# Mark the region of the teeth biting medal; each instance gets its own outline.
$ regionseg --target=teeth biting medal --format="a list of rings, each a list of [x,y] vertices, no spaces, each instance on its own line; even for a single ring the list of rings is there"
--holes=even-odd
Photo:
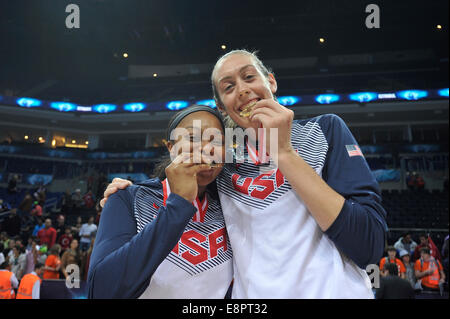
[[[250,103],[246,106],[244,108],[240,113],[240,116],[243,117],[249,117],[252,109],[256,104],[259,101],[257,100],[254,101]]]

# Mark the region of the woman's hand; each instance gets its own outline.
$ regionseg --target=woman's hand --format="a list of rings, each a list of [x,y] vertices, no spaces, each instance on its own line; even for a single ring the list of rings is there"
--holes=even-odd
[[[168,167],[166,167],[165,171],[171,192],[176,194],[182,197],[188,201],[193,202],[197,196],[198,192],[197,173],[201,171],[207,171],[212,169],[208,164],[195,164],[192,160],[191,155],[187,153],[182,153],[176,157]]]
[[[131,181],[119,178],[114,178],[110,184],[109,184],[104,192],[104,196],[102,200],[100,202],[100,206],[103,208],[109,196],[113,194],[119,190],[120,189],[124,189],[131,185],[132,185]]]
[[[258,101],[251,111],[250,120],[253,122],[258,122],[266,129],[265,133],[266,147],[267,151],[272,158],[276,158],[278,154],[290,153],[293,149],[291,143],[291,130],[294,113],[293,111],[281,105],[272,99],[264,99],[259,101]],[[276,130],[278,136],[276,145],[271,145],[270,138],[271,133],[275,134],[274,130]],[[277,146],[277,149],[273,149],[271,150],[269,146]]]

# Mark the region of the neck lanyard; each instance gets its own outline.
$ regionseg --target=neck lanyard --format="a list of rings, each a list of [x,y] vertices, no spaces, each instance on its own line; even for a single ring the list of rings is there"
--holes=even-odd
[[[192,221],[197,222],[204,222],[204,218],[208,209],[208,204],[209,206],[208,200],[206,192],[202,201],[197,197],[196,198],[192,204],[196,207],[197,211],[194,216],[193,215]],[[166,201],[169,196],[171,192],[170,190],[170,186],[167,179],[162,180],[163,190],[163,205],[166,206]]]

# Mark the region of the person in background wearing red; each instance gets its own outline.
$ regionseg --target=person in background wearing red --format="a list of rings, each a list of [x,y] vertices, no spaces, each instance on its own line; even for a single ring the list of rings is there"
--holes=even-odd
[[[37,237],[39,238],[40,242],[41,245],[46,244],[50,249],[55,244],[56,240],[57,233],[55,229],[55,228],[52,227],[52,222],[50,218],[45,219],[45,226],[38,232]]]
[[[415,274],[417,279],[421,281],[421,286],[424,291],[433,291],[438,292],[440,287],[445,281],[445,274],[443,270],[442,264],[438,260],[431,256],[431,252],[429,248],[425,247],[420,250],[421,256],[422,257],[415,262]]]
[[[440,261],[442,260],[441,257],[440,253],[437,247],[434,243],[430,236],[425,234],[421,234],[419,237],[420,241],[420,244],[416,246],[414,253],[413,258],[414,261],[419,259],[421,257],[421,253],[420,252],[422,248],[429,248],[432,257]]]
[[[90,209],[92,209],[95,205],[94,195],[93,194],[91,190],[89,190],[83,197],[85,208]]]
[[[34,201],[31,212],[31,216],[42,217],[43,210],[41,205],[40,205],[38,201]]]
[[[388,255],[387,257],[383,257],[380,261],[380,271],[384,271],[384,267],[386,263],[387,264],[392,263],[397,265],[398,269],[398,274],[401,278],[405,279],[406,268],[405,267],[400,259],[396,258],[396,253],[397,255],[396,249],[392,246],[390,246],[386,248]]]
[[[418,190],[423,190],[425,187],[425,182],[423,178],[423,177],[418,174],[416,174],[415,179],[415,188]]]
[[[61,251],[61,246],[58,244],[54,244],[51,248],[49,252],[49,255],[46,260],[44,270],[43,279],[59,279],[59,272],[61,265],[61,261],[59,256]]]
[[[62,251],[63,252],[67,250],[70,246],[71,242],[72,242],[73,238],[71,230],[71,227],[66,227],[65,229],[65,233],[62,235],[61,236],[58,243],[61,245]]]

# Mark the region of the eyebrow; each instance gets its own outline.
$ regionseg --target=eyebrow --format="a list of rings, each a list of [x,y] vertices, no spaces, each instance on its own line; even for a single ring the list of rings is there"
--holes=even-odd
[[[239,69],[239,73],[241,73],[245,69],[249,67],[256,67],[252,64],[247,64],[249,65],[246,65]],[[232,76],[227,76],[222,78],[218,81],[218,85],[219,84],[224,81],[232,78]]]

